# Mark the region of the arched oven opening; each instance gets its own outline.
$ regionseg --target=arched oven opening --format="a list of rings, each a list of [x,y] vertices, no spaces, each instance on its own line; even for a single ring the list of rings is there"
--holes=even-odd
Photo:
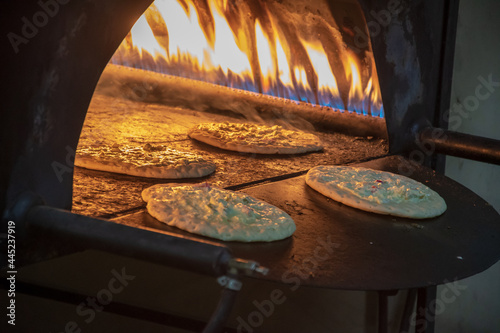
[[[347,164],[388,155],[388,148],[384,112],[373,54],[369,40],[357,41],[369,32],[359,30],[366,25],[361,8],[355,3],[335,5],[320,1],[307,4],[242,2],[238,5],[208,0],[206,5],[196,2],[172,2],[156,1],[140,18],[120,45],[104,70],[94,93],[80,137],[75,164],[85,166],[79,155],[93,153],[102,149],[140,149],[144,147],[165,148],[202,157],[216,164],[216,171],[202,180],[222,188],[264,183],[268,179],[292,177],[320,164]],[[248,123],[282,127],[287,129],[313,133],[319,136],[324,147],[320,152],[304,154],[256,154],[230,151],[211,147],[190,138],[187,134],[195,125],[215,122]],[[73,181],[73,212],[91,216],[112,217],[141,206],[142,200],[137,194],[144,186],[162,181],[133,177],[116,178],[77,167]]]

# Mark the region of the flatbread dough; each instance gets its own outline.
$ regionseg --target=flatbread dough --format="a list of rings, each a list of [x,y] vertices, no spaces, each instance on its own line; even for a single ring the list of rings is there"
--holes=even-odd
[[[224,149],[241,152],[264,154],[296,154],[322,150],[323,146],[319,138],[315,135],[304,132],[284,129],[282,126],[269,126],[246,123],[226,123],[207,123],[201,124],[191,129],[188,135],[192,138],[211,145]]]
[[[203,186],[172,186],[159,184],[146,189],[142,193],[143,200],[147,202],[148,213],[165,224],[172,226],[197,234],[226,241],[254,242],[258,241],[269,242],[283,239],[292,235],[296,228],[294,221],[286,212],[274,206],[243,193],[221,189],[207,185]]]
[[[306,183],[311,187],[324,195],[349,206],[375,213],[420,219],[440,216],[447,208],[445,201],[440,195],[426,186],[410,178],[396,174],[360,167],[338,166],[318,166],[310,169],[306,176]]]
[[[143,146],[119,145],[116,144],[112,146],[106,145],[79,148],[75,160],[75,165],[84,168],[143,177],[172,179],[191,178],[203,177],[214,172],[216,167],[214,163],[209,162],[194,154],[182,152],[177,150],[149,144]]]

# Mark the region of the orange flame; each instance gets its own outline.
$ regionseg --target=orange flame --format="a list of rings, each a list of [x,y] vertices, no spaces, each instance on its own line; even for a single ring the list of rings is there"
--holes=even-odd
[[[223,0],[156,0],[136,23],[111,60],[114,63],[147,69],[271,95],[361,113],[383,116],[383,109],[376,71],[371,58],[372,70],[362,69],[360,59],[340,42],[334,26],[325,26],[324,20],[316,20],[323,25],[316,28],[321,32],[304,35],[300,20],[291,21],[278,5],[253,1],[240,1],[236,3]],[[325,36],[324,30],[331,32],[332,36]],[[340,82],[334,75],[341,75]]]

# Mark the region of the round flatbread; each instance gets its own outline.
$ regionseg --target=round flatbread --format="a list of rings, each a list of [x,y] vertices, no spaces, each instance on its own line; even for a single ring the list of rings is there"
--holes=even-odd
[[[318,166],[310,169],[306,176],[306,183],[311,187],[324,195],[349,206],[371,212],[418,219],[435,217],[443,214],[447,207],[443,198],[437,193],[421,183],[407,177],[392,173],[359,167],[339,166]]]
[[[120,146],[116,144],[112,146],[106,145],[79,148],[75,160],[75,165],[84,168],[143,177],[172,179],[191,178],[203,177],[214,172],[216,167],[214,163],[209,162],[194,154],[182,152],[174,149],[166,148],[161,145],[155,146],[148,144],[141,146],[124,145]]]
[[[170,186],[159,184],[146,189],[142,192],[142,199],[146,201],[149,214],[165,224],[176,227],[189,232],[226,241],[254,242],[258,241],[269,242],[283,239],[292,235],[296,228],[294,221],[286,212],[274,206],[243,193],[220,189],[210,186]]]
[[[280,126],[269,126],[245,123],[226,123],[208,123],[200,124],[192,129],[188,132],[189,137],[220,148],[234,151],[250,153],[267,154],[296,154],[322,150],[323,146],[319,138],[315,135],[299,131],[287,130]]]

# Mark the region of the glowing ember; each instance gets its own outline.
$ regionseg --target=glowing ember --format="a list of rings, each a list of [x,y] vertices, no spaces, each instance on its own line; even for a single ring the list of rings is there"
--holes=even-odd
[[[243,0],[236,2],[221,0],[156,0],[136,23],[111,60],[112,63],[140,68],[270,95],[379,117],[383,117],[383,109],[376,71],[371,53],[367,52],[369,60],[361,59],[344,44],[333,17],[329,11],[322,9],[323,16],[310,12],[292,13],[282,3]]]

